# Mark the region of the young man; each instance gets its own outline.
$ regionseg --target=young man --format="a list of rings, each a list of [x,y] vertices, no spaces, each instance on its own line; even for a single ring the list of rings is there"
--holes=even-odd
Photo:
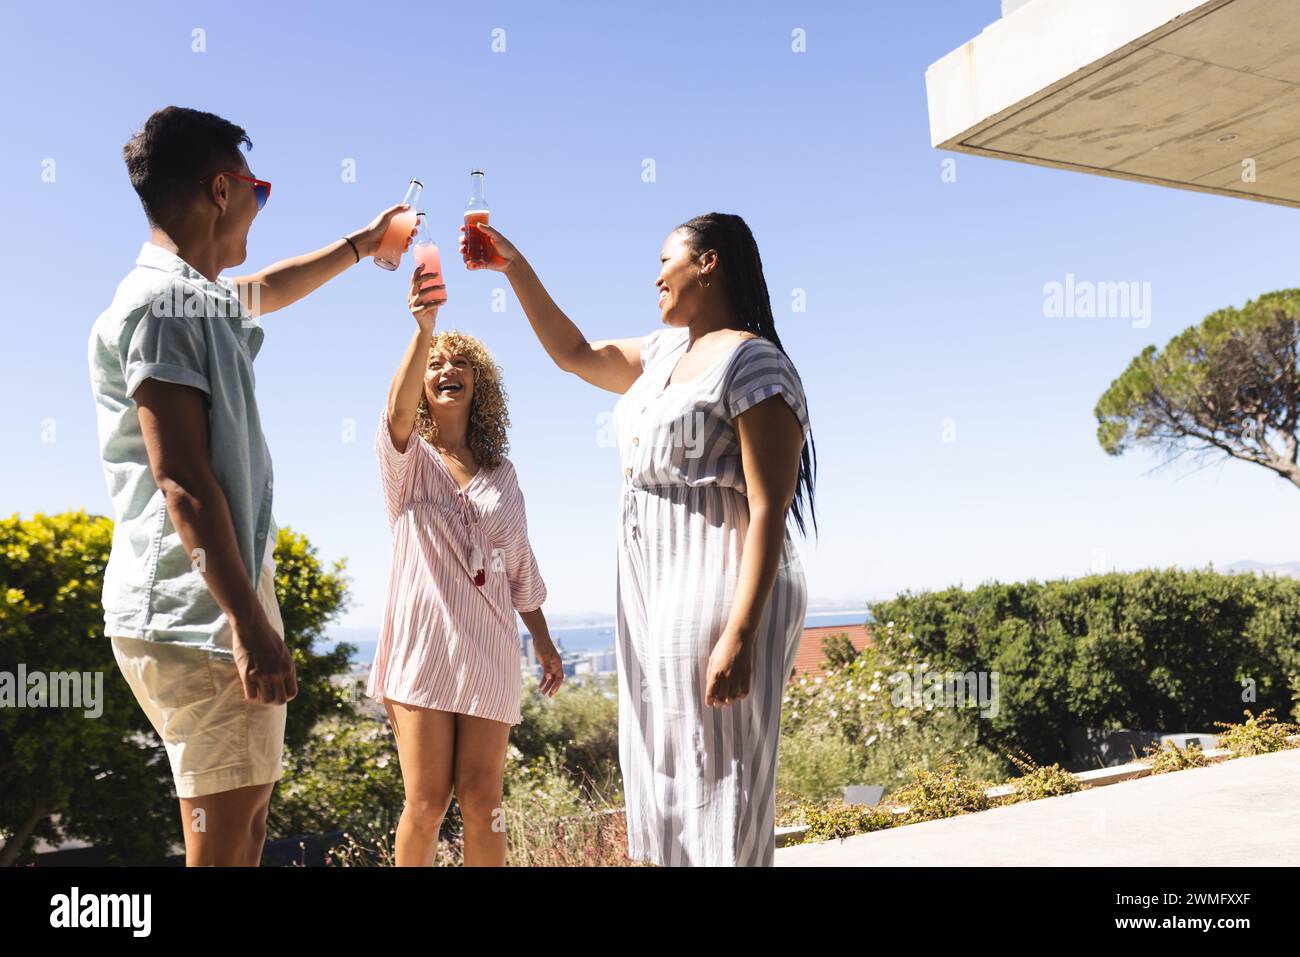
[[[270,797],[281,770],[286,704],[298,691],[274,591],[272,469],[254,393],[253,361],[265,335],[255,316],[286,307],[373,252],[399,205],[382,212],[370,225],[318,250],[237,279],[218,278],[222,270],[245,261],[248,229],[269,196],[270,184],[253,178],[240,147],[253,145],[242,128],[210,113],[168,106],[152,115],[124,149],[127,170],[149,221],[150,239],[90,334],[89,362],[103,463],[117,522],[104,582],[105,629],[123,674],[166,747],[180,803],[187,865],[258,865],[261,856]]]

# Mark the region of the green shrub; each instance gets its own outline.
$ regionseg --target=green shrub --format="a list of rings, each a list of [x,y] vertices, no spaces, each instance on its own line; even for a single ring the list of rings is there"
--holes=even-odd
[[[907,811],[902,815],[904,823],[914,823],[985,810],[992,805],[985,791],[991,786],[988,782],[971,779],[963,775],[957,761],[943,761],[935,771],[917,768],[911,770],[912,780],[894,794],[893,801],[901,805],[907,805]]]
[[[782,819],[782,825],[803,825],[806,829],[802,837],[791,843],[816,843],[889,828],[895,825],[897,816],[886,808],[858,805],[849,805],[837,800],[823,803],[805,802],[792,807]]]
[[[32,862],[32,845],[39,838],[54,844],[75,837],[103,849],[110,864],[159,863],[181,836],[166,754],[120,673],[103,627],[102,578],[112,544],[112,521],[79,511],[21,519],[17,514],[0,522],[0,668],[16,673],[21,664],[30,673],[76,672],[98,681],[102,692],[98,718],[73,708],[0,708],[0,866]]]
[[[978,723],[978,742],[996,752],[1023,751],[1048,761],[1068,761],[1070,728],[1196,729],[1235,715],[1248,694],[1263,708],[1300,709],[1300,580],[1170,569],[1088,576],[1073,580],[984,585],[969,591],[958,589],[903,595],[870,606],[876,621],[897,621],[896,637],[902,646],[935,669],[996,672],[1001,678],[998,714]]]
[[[1158,743],[1150,745],[1146,748],[1142,760],[1150,767],[1153,774],[1165,773],[1190,768],[1208,766],[1210,762],[1198,744],[1194,743],[1183,749],[1171,742],[1169,747],[1164,747]]]
[[[1006,782],[1016,788],[1012,794],[1003,799],[1003,803],[1016,803],[1079,792],[1083,787],[1074,775],[1057,764],[1042,767],[1026,755],[1019,756],[1008,754],[1007,758],[1021,770],[1022,774]]]
[[[530,678],[523,683],[520,707],[523,721],[511,731],[511,741],[524,764],[540,759],[550,761],[554,758],[570,777],[591,794],[613,795],[622,788],[618,762],[618,705],[614,685],[600,680],[586,680],[576,683],[565,683],[553,699],[537,694],[537,679]]]
[[[284,756],[284,776],[277,786],[268,817],[268,838],[275,839],[312,834],[325,834],[348,829],[360,832],[380,818],[391,816],[393,827],[405,801],[398,753],[388,722],[365,716],[332,717],[319,723],[307,743]]]
[[[1001,781],[1007,777],[1006,765],[998,756],[980,743],[976,718],[952,709],[937,709],[903,721],[889,734],[881,736],[866,752],[864,782],[885,786],[884,799],[890,799],[897,788],[911,779],[911,769],[935,770],[947,763],[954,763],[964,775],[985,780]]]
[[[780,754],[777,773],[777,785],[779,789],[809,800],[824,800],[840,795],[844,786],[862,783],[867,778],[863,762],[863,749],[838,735],[819,732],[805,725],[794,732],[782,735],[780,741]]]
[[[1300,732],[1296,725],[1278,722],[1271,708],[1266,710],[1257,717],[1249,710],[1244,711],[1247,721],[1233,724],[1221,722],[1215,723],[1224,729],[1217,737],[1217,746],[1231,751],[1234,757],[1262,754],[1287,749],[1296,746],[1287,741],[1288,737]]]
[[[909,767],[935,767],[946,755],[957,753],[964,773],[984,777],[1005,776],[1005,767],[996,754],[980,743],[980,716],[975,709],[960,707],[926,707],[923,701],[895,695],[897,682],[926,664],[898,635],[891,622],[873,629],[872,643],[844,665],[817,676],[795,675],[787,685],[783,706],[778,783],[796,798],[818,800],[830,797],[845,784],[872,784],[884,787],[886,796],[906,780]]]
[[[165,751],[120,673],[104,630],[101,598],[103,575],[112,544],[113,522],[83,511],[0,520],[0,659],[6,671],[24,664],[29,672],[75,672],[101,675],[102,713],[93,719],[71,708],[0,708],[0,866],[31,861],[33,844],[39,838],[54,844],[76,837],[93,845],[114,864],[157,864],[180,839],[176,801]],[[299,694],[287,709],[286,753],[304,744],[321,714],[344,714],[351,708],[345,694],[329,685],[329,678],[347,664],[347,646],[319,655],[312,647],[346,600],[341,562],[325,570],[306,538],[282,527],[276,545],[276,586],[289,645],[297,668]]]

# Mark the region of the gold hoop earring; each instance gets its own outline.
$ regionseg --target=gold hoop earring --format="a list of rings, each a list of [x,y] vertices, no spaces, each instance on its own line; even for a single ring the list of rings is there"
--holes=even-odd
[[[697,274],[697,280],[703,288],[708,288],[712,283],[704,281],[702,271]]]

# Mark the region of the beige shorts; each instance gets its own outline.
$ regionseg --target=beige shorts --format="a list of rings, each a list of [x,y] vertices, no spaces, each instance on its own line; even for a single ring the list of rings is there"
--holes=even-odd
[[[112,635],[111,640],[117,664],[166,749],[178,797],[189,798],[278,781],[283,772],[281,763],[287,706],[247,701],[233,660],[184,645]],[[272,626],[283,638],[283,624],[275,597],[273,568],[267,567],[260,576],[258,593]]]

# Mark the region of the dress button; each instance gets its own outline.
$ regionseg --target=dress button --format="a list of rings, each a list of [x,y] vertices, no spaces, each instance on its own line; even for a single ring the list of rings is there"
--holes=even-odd
[[[632,441],[634,445],[639,445],[639,437],[633,437]]]
[[[632,470],[630,467],[625,469],[625,476],[629,478],[632,476]]]

